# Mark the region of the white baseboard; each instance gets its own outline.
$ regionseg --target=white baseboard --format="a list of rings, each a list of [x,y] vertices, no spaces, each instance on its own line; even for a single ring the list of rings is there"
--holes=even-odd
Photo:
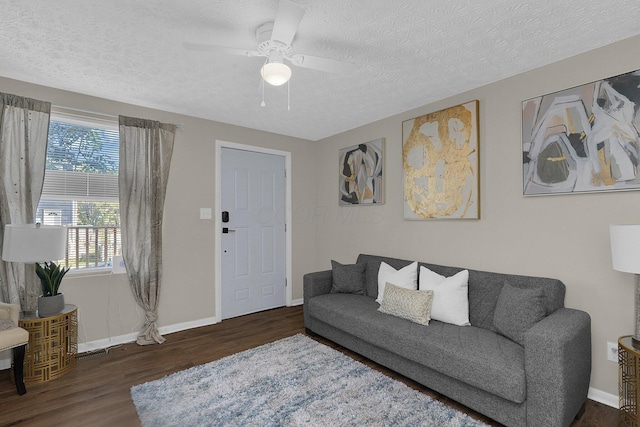
[[[303,305],[303,301],[304,301],[301,297],[301,299],[292,300],[291,305],[292,306],[296,306]]]
[[[193,321],[187,322],[171,325],[164,326],[159,328],[159,332],[162,334],[169,334],[181,331],[195,328],[200,327],[207,326],[218,323],[217,317],[210,317]]]
[[[618,409],[619,407],[619,399],[618,395],[611,394],[594,388],[590,387],[588,393],[588,398],[595,401],[612,407]]]
[[[90,352],[136,341],[138,334],[136,331],[135,333],[127,334],[109,338],[81,343],[78,344],[78,353]],[[158,328],[160,334],[169,334],[173,333],[198,327],[211,325],[218,322],[216,317],[211,317],[188,322],[164,326]]]
[[[114,337],[86,342],[78,343],[78,353],[82,353],[95,351],[107,348],[132,342],[136,340],[138,333],[129,333],[131,334],[122,335]]]

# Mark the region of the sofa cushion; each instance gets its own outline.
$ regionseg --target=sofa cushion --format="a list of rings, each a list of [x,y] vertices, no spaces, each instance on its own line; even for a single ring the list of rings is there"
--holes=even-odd
[[[497,331],[503,335],[524,346],[524,336],[526,331],[545,317],[546,313],[543,303],[543,299],[542,289],[523,289],[512,286],[509,282],[505,282],[498,299],[495,311],[494,324]]]
[[[403,288],[390,283],[385,284],[385,292],[383,300],[377,311],[396,316],[420,324],[425,325],[429,325],[431,307],[433,298],[433,291],[422,291]]]
[[[436,273],[423,266],[420,267],[419,290],[433,290],[434,294],[431,313],[431,317],[436,320],[461,326],[470,326],[469,319],[468,286],[468,278],[469,274],[468,270],[461,271],[452,276],[448,277],[443,276]]]
[[[363,263],[357,264],[343,265],[336,261],[332,260],[332,287],[330,291],[332,293],[348,293],[359,294],[361,295],[365,293],[364,272],[367,265]]]
[[[396,269],[384,262],[381,262],[378,273],[378,295],[376,301],[381,304],[384,297],[385,287],[386,283],[391,283],[397,286],[408,289],[417,289],[418,269],[418,263],[416,262],[410,264],[400,269]]]
[[[475,387],[517,403],[523,402],[526,398],[526,384],[524,366],[524,348],[505,337],[492,331],[471,326],[461,327],[432,320],[428,327],[377,311],[378,305],[372,297],[350,294],[326,294],[311,298],[305,308],[311,317],[337,328],[342,329],[367,342],[385,349]]]

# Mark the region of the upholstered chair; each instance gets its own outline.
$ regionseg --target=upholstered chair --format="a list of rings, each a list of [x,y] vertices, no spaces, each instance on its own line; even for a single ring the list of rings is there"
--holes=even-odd
[[[26,389],[23,378],[23,366],[26,347],[29,337],[28,331],[17,326],[18,322],[20,310],[18,304],[9,304],[0,302],[0,351],[13,349],[13,362],[15,382],[18,394],[22,395],[26,393]]]

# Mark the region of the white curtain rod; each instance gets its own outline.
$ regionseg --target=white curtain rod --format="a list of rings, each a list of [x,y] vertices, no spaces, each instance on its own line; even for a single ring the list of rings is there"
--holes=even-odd
[[[98,120],[113,121],[117,122],[119,115],[114,115],[82,109],[66,107],[52,104],[52,112],[57,112],[61,114],[69,114],[71,115],[81,113],[79,114],[87,115]],[[184,124],[175,124],[177,130],[184,130]]]

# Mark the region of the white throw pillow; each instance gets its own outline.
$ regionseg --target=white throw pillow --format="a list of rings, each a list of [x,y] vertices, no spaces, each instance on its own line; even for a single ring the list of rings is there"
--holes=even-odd
[[[418,286],[417,282],[418,274],[418,263],[414,262],[398,270],[397,270],[386,263],[382,260],[378,274],[378,296],[376,300],[379,304],[382,304],[385,286],[387,282],[406,289],[416,290]]]
[[[431,312],[431,319],[460,326],[470,326],[469,317],[468,288],[468,280],[469,274],[468,270],[461,271],[450,277],[445,277],[434,272],[421,265],[419,279],[419,290],[434,290]]]

